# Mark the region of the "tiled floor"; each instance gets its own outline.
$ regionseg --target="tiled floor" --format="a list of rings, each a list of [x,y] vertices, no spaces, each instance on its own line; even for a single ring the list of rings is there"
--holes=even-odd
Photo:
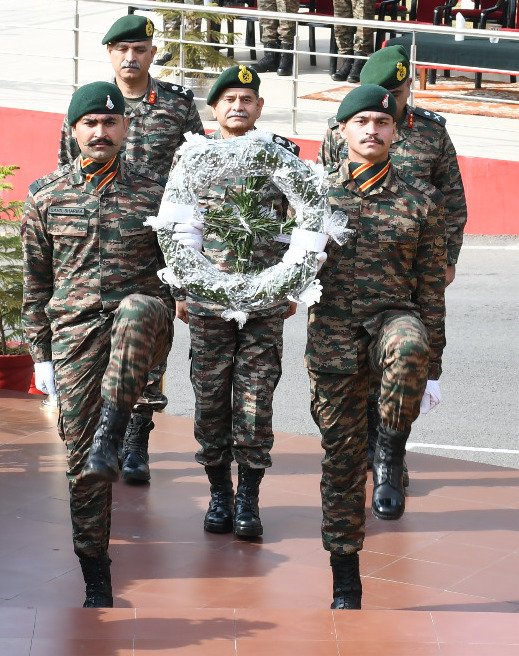
[[[276,435],[273,467],[264,479],[261,490],[262,519],[266,530],[262,540],[249,542],[202,532],[201,525],[207,502],[208,487],[202,468],[193,461],[194,444],[191,420],[159,415],[151,443],[152,481],[148,488],[115,484],[111,555],[116,608],[109,610],[82,609],[83,581],[71,547],[67,487],[64,475],[64,449],[54,429],[56,415],[40,407],[41,398],[0,391],[0,655],[7,656],[117,656],[159,654],[229,656],[283,655],[414,656],[519,656],[519,473],[514,470],[410,453],[411,484],[406,513],[399,522],[382,522],[367,515],[367,537],[361,559],[364,590],[363,611],[329,611],[331,579],[327,556],[320,543],[320,445],[316,438],[285,434]]]

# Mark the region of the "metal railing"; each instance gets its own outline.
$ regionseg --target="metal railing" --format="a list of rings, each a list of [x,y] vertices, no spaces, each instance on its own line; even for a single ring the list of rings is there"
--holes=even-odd
[[[424,33],[430,34],[461,35],[486,39],[497,37],[504,40],[519,41],[519,32],[497,31],[473,29],[458,30],[447,26],[436,26],[398,21],[361,20],[340,18],[304,13],[293,14],[207,5],[195,5],[147,0],[130,3],[140,10],[149,10],[166,9],[178,11],[183,15],[187,13],[205,11],[209,19],[212,14],[229,16],[238,19],[252,19],[270,18],[294,21],[296,29],[293,52],[294,56],[293,76],[283,78],[283,82],[291,84],[291,120],[293,133],[297,134],[298,114],[300,110],[299,91],[301,82],[299,61],[301,56],[315,54],[302,46],[301,31],[302,26],[314,25],[317,29],[324,24],[328,27],[335,26],[367,27],[380,31],[401,34],[411,33],[411,73],[414,79],[416,66],[435,68],[449,65],[449,61],[440,66],[436,63],[417,60],[416,35]],[[120,6],[123,14],[127,12],[129,4],[128,0],[70,0],[70,4],[73,8],[73,25],[68,31],[73,33],[72,74],[70,82],[52,82],[65,87],[68,83],[75,89],[80,83],[80,72],[82,63],[97,61],[81,56],[82,17],[85,7],[92,4],[103,6]],[[463,71],[491,73],[502,73],[503,69],[463,66]],[[181,60],[183,45],[196,43],[185,38],[184,21],[180,22]],[[471,95],[469,100],[491,102],[495,99],[484,96]],[[442,97],[468,99],[459,94],[451,93],[441,93]],[[329,57],[340,57],[342,55],[319,51],[318,55]],[[45,81],[27,79],[24,81],[36,85],[46,85]],[[180,66],[180,74],[184,76],[193,70]],[[1,29],[19,28],[23,26],[4,24]],[[0,82],[16,83],[20,80],[3,78]],[[437,92],[431,90],[420,93],[437,97]],[[233,45],[236,48],[251,48],[241,43]],[[31,69],[28,65],[26,73],[29,79]],[[507,100],[507,103],[519,104],[519,101]],[[307,84],[311,74],[307,74],[304,80]],[[33,26],[34,30],[50,28]],[[43,53],[42,57],[54,58]],[[214,43],[222,48],[226,45]],[[261,51],[261,46],[253,46]],[[510,74],[517,72],[511,69]],[[23,48],[22,40],[19,47]]]

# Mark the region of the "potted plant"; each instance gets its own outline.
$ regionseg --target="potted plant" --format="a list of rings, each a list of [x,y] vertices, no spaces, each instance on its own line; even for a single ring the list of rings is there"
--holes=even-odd
[[[232,18],[223,14],[208,14],[202,10],[194,12],[183,12],[163,9],[155,11],[163,16],[164,30],[158,34],[167,40],[160,60],[164,65],[159,77],[173,76],[176,82],[190,88],[201,102],[197,102],[198,111],[205,109],[205,99],[217,73],[235,64],[235,59],[222,53],[224,49],[234,44],[235,33],[221,33],[221,24],[226,19],[228,26],[233,24]],[[181,37],[189,43],[180,43]]]
[[[23,261],[22,246],[20,234],[22,205],[21,201],[9,201],[5,205],[2,196],[5,190],[12,189],[12,185],[4,180],[20,167],[9,165],[0,165],[0,389],[29,391],[33,374],[33,362],[27,347],[23,342],[23,331],[21,323],[21,309],[23,297]]]

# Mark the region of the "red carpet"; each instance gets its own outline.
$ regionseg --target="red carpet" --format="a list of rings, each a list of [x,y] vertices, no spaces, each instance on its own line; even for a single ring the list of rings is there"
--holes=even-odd
[[[519,119],[519,106],[507,101],[519,101],[519,83],[511,83],[504,77],[498,82],[483,80],[483,89],[475,89],[473,80],[462,76],[454,78],[446,79],[439,77],[436,85],[427,84],[427,92],[415,91],[415,105],[423,106],[439,113],[462,114],[489,116],[496,118],[506,118]],[[356,85],[344,84],[325,91],[304,96],[305,99],[339,102]],[[490,102],[471,100],[475,96],[496,99],[500,102]],[[463,98],[445,98],[440,94],[461,94]],[[434,97],[429,93],[434,92]]]

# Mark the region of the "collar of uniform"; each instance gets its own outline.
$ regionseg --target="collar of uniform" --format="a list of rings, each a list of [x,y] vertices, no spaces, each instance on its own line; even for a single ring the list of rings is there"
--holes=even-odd
[[[76,186],[85,185],[86,183],[81,170],[81,154],[74,162],[70,172],[69,179],[71,185]],[[119,169],[117,174],[113,181],[111,186],[115,189],[117,184],[127,185],[129,184],[128,177],[128,165],[125,163],[124,156],[121,156]]]
[[[155,79],[148,74],[148,84],[143,98],[142,103],[151,104],[156,104],[159,94],[159,88],[157,84]],[[129,111],[129,107],[125,104],[125,115],[128,116],[133,114],[133,109]],[[155,102],[151,103],[149,102],[151,94],[152,96],[154,94],[155,98]],[[111,82],[117,86],[116,78],[114,76],[111,81]]]
[[[159,88],[155,79],[150,75],[148,75],[148,84],[143,101],[144,102],[151,105],[155,105],[157,102],[159,94]]]
[[[338,170],[340,178],[340,182],[350,191],[360,196],[369,196],[373,191],[381,187],[394,191],[397,187],[394,167],[390,159],[390,165],[389,170],[385,178],[381,184],[366,193],[360,192],[359,188],[355,181],[351,177],[348,164],[351,160],[347,159],[342,162]]]
[[[410,125],[409,117],[412,115],[414,116],[413,109],[410,105],[405,105],[404,112],[401,118],[397,123],[396,131],[396,135],[393,143],[401,141],[405,139],[407,135],[412,129],[412,125]],[[410,122],[414,125],[414,121]]]

